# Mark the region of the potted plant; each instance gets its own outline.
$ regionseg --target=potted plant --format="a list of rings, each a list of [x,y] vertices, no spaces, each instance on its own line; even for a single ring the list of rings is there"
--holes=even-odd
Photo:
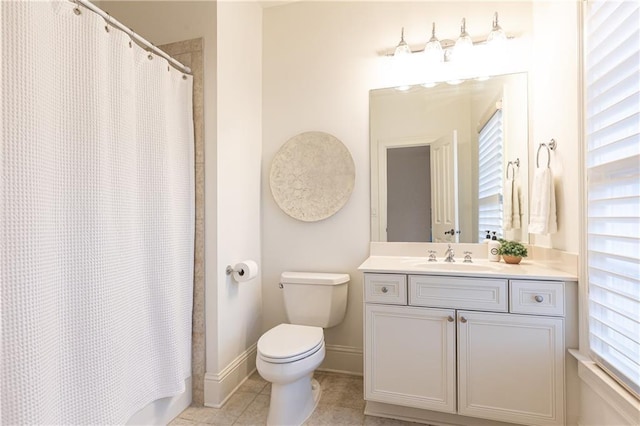
[[[522,244],[518,242],[514,241],[509,241],[502,239],[500,241],[501,244],[498,250],[498,254],[502,255],[502,257],[506,263],[513,264],[519,264],[523,257],[527,257],[528,253],[526,247]]]

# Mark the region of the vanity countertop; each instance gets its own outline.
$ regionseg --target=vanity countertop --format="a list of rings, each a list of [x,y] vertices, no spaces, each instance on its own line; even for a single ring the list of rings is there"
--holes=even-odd
[[[577,277],[572,274],[556,269],[534,261],[523,259],[519,265],[511,265],[503,262],[491,262],[486,259],[474,259],[472,263],[463,263],[461,259],[456,259],[456,263],[445,263],[440,259],[436,262],[428,262],[426,257],[392,256],[371,256],[358,267],[361,272],[420,274],[450,276],[491,277],[513,279],[529,279],[577,281]]]

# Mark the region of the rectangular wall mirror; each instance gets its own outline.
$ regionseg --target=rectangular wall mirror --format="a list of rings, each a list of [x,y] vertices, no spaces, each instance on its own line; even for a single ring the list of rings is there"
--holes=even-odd
[[[371,241],[478,243],[484,239],[487,231],[507,239],[528,242],[528,116],[527,73],[516,73],[483,80],[468,80],[455,85],[441,83],[434,87],[414,86],[404,91],[393,88],[372,90],[370,94],[371,203]]]

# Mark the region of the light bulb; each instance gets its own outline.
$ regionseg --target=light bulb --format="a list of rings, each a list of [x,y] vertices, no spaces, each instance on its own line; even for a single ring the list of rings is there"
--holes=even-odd
[[[444,53],[440,42],[435,35],[435,21],[432,25],[432,35],[430,39],[425,46],[424,53],[427,60],[429,64],[433,64],[440,63],[444,61]]]
[[[401,33],[401,39],[394,52],[394,57],[404,56],[406,55],[410,55],[412,52],[410,48],[404,39],[404,28],[402,28]]]
[[[507,41],[507,36],[498,23],[498,12],[494,12],[494,18],[492,24],[492,29],[487,38],[487,44],[491,46],[500,46]]]
[[[463,17],[461,25],[461,32],[459,37],[455,43],[453,50],[452,59],[457,62],[469,60],[470,58],[473,47],[473,42],[470,36],[466,31],[466,19]]]

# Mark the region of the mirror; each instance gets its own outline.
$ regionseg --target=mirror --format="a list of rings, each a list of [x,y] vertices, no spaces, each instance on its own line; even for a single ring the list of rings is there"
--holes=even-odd
[[[394,88],[371,90],[370,95],[371,204],[371,240],[377,241],[478,243],[484,240],[487,230],[502,238],[528,242],[528,118],[527,73],[517,73],[493,77],[484,81],[468,80],[456,85],[441,83],[434,87],[414,86],[403,92]]]

